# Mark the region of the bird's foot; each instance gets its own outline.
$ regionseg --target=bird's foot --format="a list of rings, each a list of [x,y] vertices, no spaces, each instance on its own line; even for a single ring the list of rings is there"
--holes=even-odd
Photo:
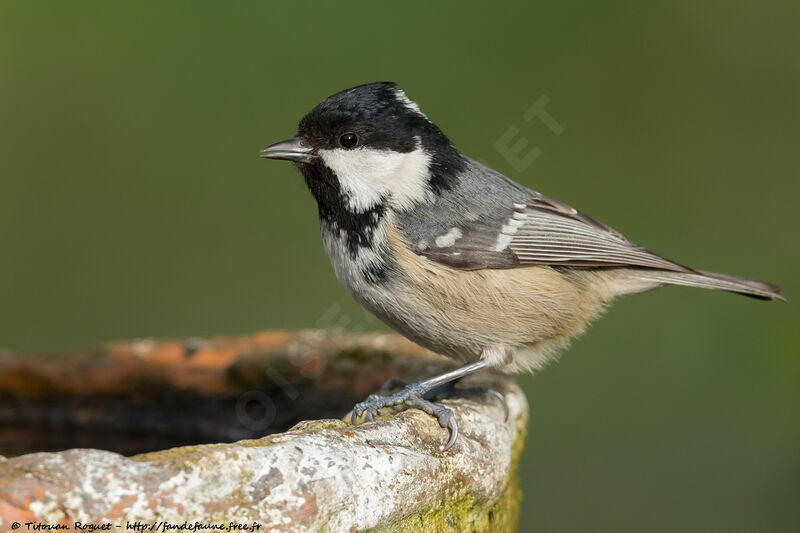
[[[373,421],[379,409],[387,407],[417,408],[436,418],[442,428],[448,429],[450,433],[447,443],[439,448],[443,451],[447,450],[453,446],[458,436],[458,424],[453,411],[430,400],[435,399],[443,399],[451,397],[471,397],[494,398],[500,402],[504,410],[505,419],[508,419],[508,408],[503,395],[486,387],[472,387],[457,389],[452,382],[432,388],[424,387],[423,382],[408,385],[399,380],[390,379],[379,389],[378,393],[372,394],[363,402],[357,403],[352,412],[352,424],[356,425],[359,418],[365,413],[369,421]],[[399,387],[404,387],[399,391],[388,396],[384,396],[379,393]]]
[[[497,391],[488,387],[479,386],[456,388],[453,383],[448,383],[430,391],[425,397],[429,399],[435,399],[459,397],[464,398],[480,398],[485,400],[494,399],[498,401],[503,409],[504,417],[504,421],[507,421],[509,416],[509,409],[504,396]]]
[[[352,422],[355,426],[359,418],[366,413],[368,419],[373,422],[378,410],[384,407],[393,407],[402,406],[406,408],[417,408],[436,418],[442,428],[450,429],[450,438],[445,445],[439,448],[443,451],[453,446],[458,436],[458,425],[454,413],[448,408],[425,399],[424,396],[428,391],[416,384],[412,384],[405,387],[400,391],[388,396],[383,396],[377,393],[369,396],[366,401],[356,404],[352,416]]]
[[[485,400],[494,399],[500,403],[504,412],[504,421],[508,421],[509,411],[504,395],[488,387],[479,386],[456,388],[455,386],[459,380],[455,380],[444,384],[429,390],[422,398],[428,400],[445,399],[454,397],[471,398],[480,398]],[[378,389],[377,394],[390,390],[407,387],[407,383],[401,380],[394,378],[390,378]]]

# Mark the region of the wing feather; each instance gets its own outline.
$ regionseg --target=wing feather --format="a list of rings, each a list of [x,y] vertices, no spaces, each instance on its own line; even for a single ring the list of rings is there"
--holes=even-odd
[[[432,259],[461,269],[510,268],[536,264],[574,266],[636,266],[680,272],[694,272],[688,268],[673,262],[632,243],[615,230],[559,201],[554,200],[534,191],[526,190],[528,194],[524,201],[495,206],[495,211],[488,216],[464,222],[459,228],[462,237],[448,247],[431,247],[417,252]]]
[[[630,242],[618,232],[569,206],[534,192],[529,203],[516,205],[512,218],[523,222],[519,227],[509,229],[511,239],[508,246],[522,264],[576,265],[593,266],[612,266],[631,265],[685,272],[690,270]]]
[[[521,219],[522,225],[514,229],[508,246],[522,263],[554,264],[595,266],[632,265],[678,271],[688,271],[689,269],[659,256],[625,239],[621,234],[585,215],[562,204],[558,210],[553,210],[543,207],[539,196],[523,208],[515,210],[517,220]]]
[[[453,188],[430,203],[426,203],[400,215],[397,220],[398,228],[408,244],[415,252],[437,262],[463,270],[516,268],[534,264],[597,267],[610,266],[633,266],[679,272],[695,272],[632,243],[615,230],[564,203],[527,188],[476,161],[465,158],[465,170]]]

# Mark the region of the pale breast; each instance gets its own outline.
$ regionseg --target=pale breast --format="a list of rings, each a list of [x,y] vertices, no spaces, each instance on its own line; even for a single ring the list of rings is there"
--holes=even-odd
[[[572,336],[582,331],[586,323],[603,308],[602,292],[591,274],[561,273],[545,265],[511,269],[457,270],[411,252],[388,219],[380,228],[372,247],[353,252],[347,245],[345,236],[323,227],[323,241],[338,279],[358,302],[395,330],[430,350],[463,361],[475,361],[488,347],[508,356],[494,363],[511,371],[536,367]],[[382,279],[369,279],[369,272],[376,272],[378,268],[383,269]]]

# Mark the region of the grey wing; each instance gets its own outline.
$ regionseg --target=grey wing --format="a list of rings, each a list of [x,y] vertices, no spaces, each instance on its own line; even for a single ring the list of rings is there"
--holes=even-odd
[[[480,175],[481,180],[471,179],[470,183],[481,183],[481,188],[465,184],[465,190],[450,191],[450,198],[440,202],[436,207],[406,218],[403,222],[410,246],[419,254],[436,261],[459,269],[512,268],[535,264],[574,266],[634,266],[681,272],[694,272],[688,268],[668,260],[630,242],[618,232],[563,203],[526,188],[471,160],[471,176]]]
[[[514,212],[500,231],[495,249],[509,248],[522,264],[536,264],[590,266],[635,266],[685,272],[692,272],[688,268],[673,262],[632,243],[613,229],[562,203],[532,191],[531,200],[524,204],[513,204]]]
[[[677,264],[632,243],[616,231],[561,202],[552,199],[524,187],[479,163],[467,158],[467,167],[457,185],[439,196],[436,201],[401,214],[396,222],[401,235],[415,252],[434,261],[464,270],[517,268],[533,265],[588,267],[638,267],[638,279],[656,285],[665,283],[723,290],[763,299],[785,300],[777,286],[765,282],[716,273],[696,270]]]

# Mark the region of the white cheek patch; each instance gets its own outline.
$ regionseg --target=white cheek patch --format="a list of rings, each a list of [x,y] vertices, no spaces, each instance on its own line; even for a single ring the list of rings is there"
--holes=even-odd
[[[351,150],[337,148],[318,152],[324,163],[335,173],[344,192],[348,196],[349,207],[356,211],[362,212],[376,205],[385,199],[397,209],[406,209],[425,199],[430,191],[428,184],[430,174],[429,165],[431,156],[420,147],[406,153],[362,147]]]

